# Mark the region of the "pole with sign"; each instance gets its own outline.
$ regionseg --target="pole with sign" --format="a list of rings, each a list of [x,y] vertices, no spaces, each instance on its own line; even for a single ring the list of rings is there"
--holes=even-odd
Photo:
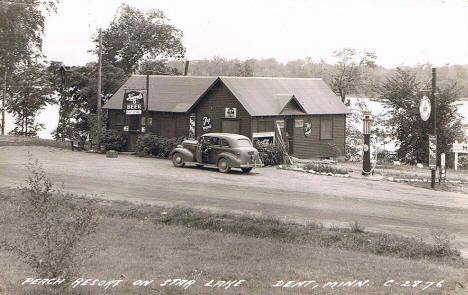
[[[372,119],[369,111],[364,113],[363,124],[363,133],[364,137],[363,154],[363,164],[362,175],[368,175],[372,172],[370,158],[370,141],[371,125]]]
[[[437,102],[435,93],[436,91],[436,68],[432,68],[432,92],[433,108],[432,106],[433,114],[433,134],[434,140],[433,145],[433,152],[435,156],[435,162],[433,166],[432,168],[431,166],[431,188],[435,187],[436,170],[437,164]],[[431,152],[431,146],[430,148],[430,154]]]

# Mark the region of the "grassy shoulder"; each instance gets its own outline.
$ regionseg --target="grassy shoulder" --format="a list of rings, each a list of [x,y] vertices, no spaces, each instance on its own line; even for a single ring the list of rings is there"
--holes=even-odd
[[[94,204],[100,223],[97,234],[92,239],[95,255],[85,262],[80,272],[83,278],[106,280],[120,279],[124,281],[119,286],[105,290],[109,294],[282,294],[310,294],[312,286],[318,285],[317,294],[372,294],[379,293],[413,294],[421,291],[427,294],[455,294],[467,287],[465,263],[450,246],[441,252],[440,248],[443,243],[426,244],[422,241],[363,232],[357,224],[348,229],[329,229],[317,224],[302,225],[281,222],[272,218],[257,218],[246,216],[223,215],[178,208],[172,209],[150,206],[141,206],[124,202],[106,202],[97,200]],[[13,294],[49,294],[47,288],[40,286],[20,286],[25,278],[35,276],[28,267],[7,252],[0,252],[0,293]],[[7,239],[16,239],[15,211],[21,201],[21,195],[16,190],[7,190],[0,193],[0,230]],[[94,286],[81,286],[74,289],[68,287],[59,294],[95,294],[105,291]],[[246,280],[240,286],[227,289],[204,285],[211,281]],[[316,281],[313,285],[292,288],[272,287],[279,281]],[[185,290],[182,286],[160,286],[168,279],[184,279],[197,281]],[[369,280],[364,287],[334,287],[328,282],[349,282],[354,280],[363,281]],[[146,287],[131,286],[135,280],[154,280]],[[423,281],[415,287],[400,286],[406,282]],[[443,281],[440,289],[435,284],[422,291],[431,282]],[[74,197],[74,202],[78,209],[83,200]]]

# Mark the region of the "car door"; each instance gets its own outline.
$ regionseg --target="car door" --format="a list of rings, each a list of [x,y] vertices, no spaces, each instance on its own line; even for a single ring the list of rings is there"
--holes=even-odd
[[[206,158],[207,152],[206,150],[208,146],[209,137],[205,136],[201,136],[198,141],[196,151],[196,161],[200,163],[202,163],[206,162]]]
[[[211,143],[209,153],[209,163],[213,164],[217,164],[217,160],[219,155],[222,151],[221,144],[221,139],[217,137],[212,137],[210,143]]]

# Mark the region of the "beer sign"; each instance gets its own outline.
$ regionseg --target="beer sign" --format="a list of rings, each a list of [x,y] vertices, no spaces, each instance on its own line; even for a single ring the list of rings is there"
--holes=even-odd
[[[430,135],[429,135],[429,166],[431,170],[435,170],[437,165],[437,141],[436,136]]]
[[[225,118],[236,118],[237,114],[237,108],[225,108]]]
[[[126,115],[141,115],[143,111],[144,107],[144,90],[132,90],[126,89],[124,93],[123,109]]]

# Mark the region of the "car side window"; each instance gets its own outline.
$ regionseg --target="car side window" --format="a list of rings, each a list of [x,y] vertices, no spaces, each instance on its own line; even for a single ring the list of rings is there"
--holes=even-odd
[[[223,147],[229,147],[229,144],[225,139],[221,139],[221,141],[220,145]]]
[[[211,140],[211,144],[217,146],[221,145],[220,144],[220,139],[215,137],[212,137]]]

